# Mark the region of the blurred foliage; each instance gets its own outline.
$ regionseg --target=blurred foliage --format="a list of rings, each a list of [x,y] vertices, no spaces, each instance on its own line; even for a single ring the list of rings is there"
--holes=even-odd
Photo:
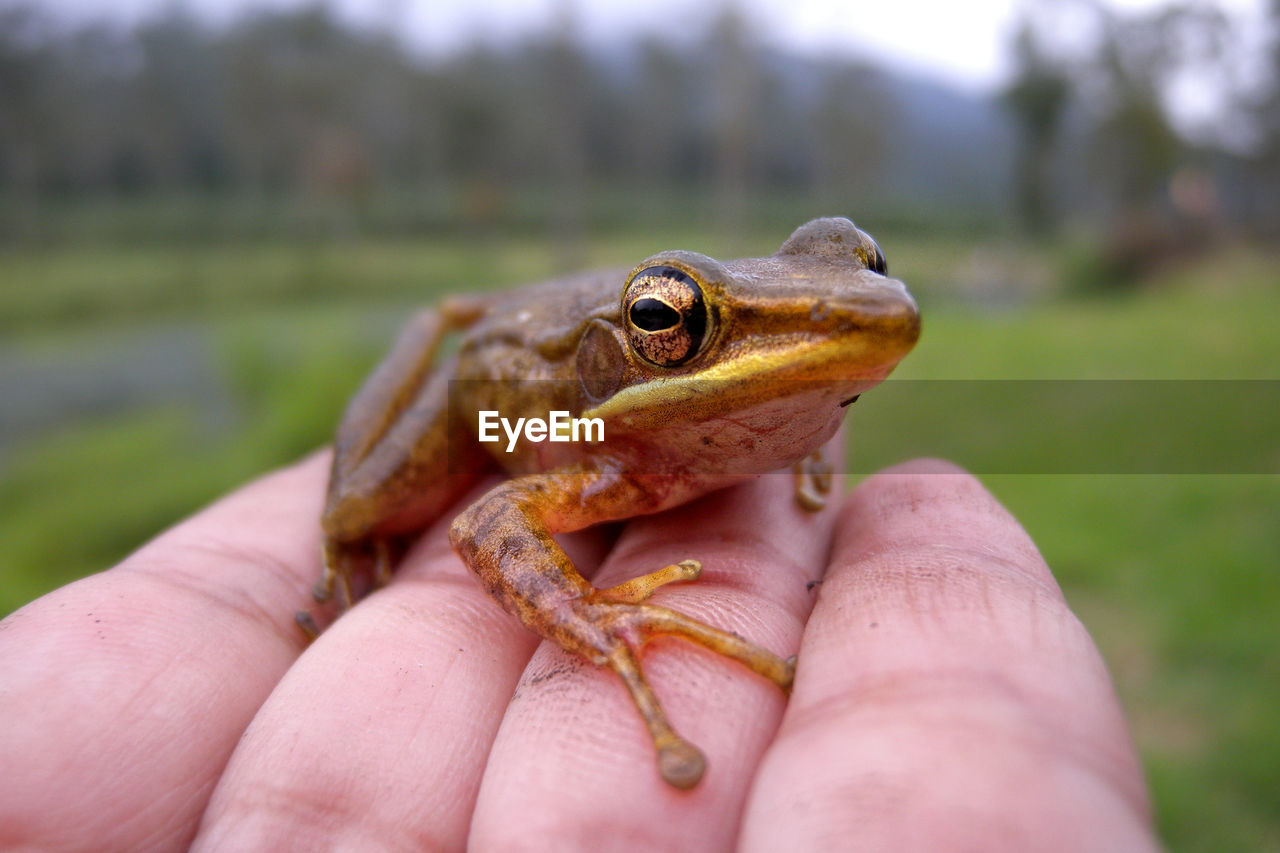
[[[848,105],[874,109],[876,127],[888,130],[896,121],[883,73],[855,62],[809,59],[762,50],[748,22],[729,8],[703,32],[676,42],[656,37],[597,48],[579,41],[571,20],[502,52],[477,46],[449,59],[425,62],[387,31],[346,27],[324,6],[248,14],[225,30],[207,26],[179,6],[131,32],[93,26],[67,32],[32,4],[0,10],[0,187],[25,201],[87,192],[136,195],[165,190],[302,192],[314,199],[339,199],[356,207],[374,191],[395,187],[462,192],[464,217],[483,221],[502,208],[511,189],[553,189],[548,209],[563,228],[582,221],[579,199],[587,186],[623,182],[666,188],[698,183],[735,202],[742,187],[814,189],[877,186],[883,147],[846,142],[870,140],[866,122],[848,121]]]
[[[1245,230],[1273,240],[1280,234],[1280,172],[1274,168],[1275,91],[1280,90],[1280,48],[1267,59],[1242,49],[1247,25],[1210,3],[1187,0],[1122,11],[1098,0],[1030,0],[1022,6],[1012,45],[1014,73],[998,99],[1019,130],[1013,194],[1021,227],[1035,237],[1052,236],[1064,219],[1075,219],[1074,230],[1080,231],[1080,213],[1088,214],[1088,238],[1095,244],[1071,260],[1072,289],[1083,292],[1128,288],[1139,284],[1163,267],[1208,250],[1227,232]],[[1175,94],[1192,80],[1217,86],[1230,106],[1219,110],[1212,129],[1201,126],[1195,139],[1186,138],[1175,125]],[[1280,46],[1280,5],[1271,4],[1268,25],[1273,43]],[[1257,59],[1271,66],[1259,83],[1247,84],[1242,78],[1257,77]]]
[[[1223,228],[1280,235],[1280,172],[1276,168],[1275,90],[1280,86],[1280,49],[1256,58],[1238,49],[1242,22],[1203,2],[1166,3],[1143,11],[1118,12],[1096,0],[1034,0],[1024,5],[1012,45],[1013,73],[1001,97],[978,97],[866,62],[801,55],[772,48],[733,3],[676,34],[632,34],[603,44],[581,36],[569,5],[550,27],[498,50],[477,42],[441,58],[417,55],[387,25],[356,28],[322,6],[244,13],[224,27],[210,26],[180,4],[128,31],[103,25],[68,28],[33,4],[0,5],[0,241],[55,242],[65,234],[120,227],[88,205],[65,217],[68,200],[121,197],[179,206],[174,223],[147,238],[259,234],[267,224],[321,237],[479,229],[532,219],[567,244],[608,218],[661,223],[671,202],[700,194],[702,213],[728,232],[759,225],[752,215],[760,200],[791,193],[835,210],[901,208],[1010,224],[1047,236],[1060,224],[1086,223],[1096,239],[1137,215],[1158,226],[1210,236]],[[1234,133],[1185,138],[1173,121],[1172,93],[1191,76],[1214,81],[1225,104],[1219,123]],[[1259,59],[1264,72],[1246,86],[1237,67]]]

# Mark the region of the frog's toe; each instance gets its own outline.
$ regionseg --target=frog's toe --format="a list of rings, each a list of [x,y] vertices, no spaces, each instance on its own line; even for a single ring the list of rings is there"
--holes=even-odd
[[[381,538],[374,541],[373,583],[376,588],[386,587],[392,579],[394,557],[393,556],[390,541]]]
[[[313,600],[319,604],[326,604],[332,597],[334,585],[332,576],[326,571],[324,575],[313,585],[311,592]]]
[[[637,609],[637,629],[644,640],[657,636],[677,636],[737,661],[753,671],[778,685],[781,689],[789,691],[794,680],[795,656],[785,659],[748,641],[737,634],[713,627],[677,611],[654,605],[639,605]]]
[[[295,622],[306,637],[308,642],[314,641],[320,633],[320,629],[310,612],[303,610],[295,613]]]
[[[627,643],[618,641],[604,657],[607,664],[621,679],[627,688],[640,715],[648,728],[656,750],[659,773],[666,782],[676,788],[686,790],[696,785],[705,772],[706,762],[700,750],[677,734],[667,718],[656,696],[644,676],[638,661]]]
[[[336,588],[339,594],[337,603],[340,611],[345,611],[352,606],[356,598],[353,589],[353,576],[356,569],[359,556],[358,550],[350,545],[332,540],[326,540],[323,550],[323,573],[313,588],[312,595],[316,602],[322,604],[328,603],[333,597]]]
[[[824,459],[821,448],[793,466],[796,477],[796,499],[800,506],[807,511],[816,512],[826,507],[832,486],[833,469],[830,463]]]
[[[701,751],[690,743],[681,739],[660,746],[658,750],[658,770],[664,781],[676,788],[683,790],[691,789],[701,780],[706,768],[706,760]]]
[[[659,588],[670,583],[696,580],[701,575],[702,565],[698,560],[688,559],[635,578],[609,588],[597,591],[600,597],[612,602],[630,604],[637,604],[646,600]]]

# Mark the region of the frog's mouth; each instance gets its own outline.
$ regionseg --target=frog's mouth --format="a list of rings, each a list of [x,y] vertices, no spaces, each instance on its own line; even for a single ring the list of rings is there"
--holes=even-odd
[[[889,357],[872,364],[860,364],[833,356],[833,349],[827,348],[820,352],[794,353],[787,357],[757,352],[743,358],[748,361],[761,360],[761,365],[723,364],[691,375],[657,378],[622,389],[605,401],[583,413],[583,417],[621,418],[635,425],[647,424],[655,428],[681,421],[683,412],[700,413],[733,411],[752,407],[766,400],[800,394],[825,396],[833,407],[847,408],[864,392],[880,383],[896,365],[902,353],[890,353]],[[696,413],[692,420],[702,419]]]

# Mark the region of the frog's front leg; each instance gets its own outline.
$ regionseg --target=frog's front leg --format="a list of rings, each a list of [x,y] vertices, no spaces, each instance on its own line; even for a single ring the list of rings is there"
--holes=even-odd
[[[654,499],[628,478],[578,468],[519,478],[496,487],[457,517],[450,530],[451,543],[493,596],[532,630],[596,664],[609,666],[621,677],[652,735],[662,778],[675,787],[686,789],[698,783],[706,766],[701,751],[675,733],[645,677],[635,652],[649,639],[659,636],[678,636],[734,659],[788,691],[794,676],[794,658],[786,660],[733,634],[713,627],[671,609],[643,603],[656,588],[673,581],[694,580],[702,566],[691,559],[604,590],[597,590],[579,574],[569,559],[553,539],[551,534],[572,531],[654,505]],[[609,513],[608,507],[628,508],[626,512]]]
[[[796,463],[793,467],[796,479],[796,500],[802,508],[811,512],[818,512],[826,506],[832,483],[833,470],[831,465],[824,457],[820,448]]]

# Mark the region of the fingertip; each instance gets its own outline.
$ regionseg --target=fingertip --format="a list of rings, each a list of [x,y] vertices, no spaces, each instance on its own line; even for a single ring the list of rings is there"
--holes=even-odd
[[[958,475],[970,475],[966,469],[955,463],[945,459],[934,457],[922,457],[895,464],[884,469],[872,476],[917,475],[937,474]]]
[[[1068,607],[1039,552],[1017,521],[976,478],[946,461],[927,459],[897,465],[865,480],[842,505],[828,571],[802,641],[800,673],[778,737],[762,765],[744,823],[743,847],[768,849],[783,840],[800,847],[845,826],[879,848],[959,849],[996,831],[1027,849],[1099,849],[1099,840],[1108,849],[1144,849],[1150,840],[1141,772],[1104,665],[1084,628]],[[1080,823],[1093,813],[1095,825]]]
[[[910,554],[944,549],[972,556],[977,561],[1000,563],[1013,572],[1033,580],[1059,596],[1056,580],[1029,534],[1003,504],[976,477],[948,460],[925,458],[905,462],[883,470],[862,481],[846,498],[838,519],[833,554],[839,557],[832,562],[864,560],[878,553]]]
[[[706,768],[706,759],[699,749],[687,741],[679,740],[660,749],[658,756],[658,763],[660,775],[667,783],[680,790],[690,790],[701,780]]]

